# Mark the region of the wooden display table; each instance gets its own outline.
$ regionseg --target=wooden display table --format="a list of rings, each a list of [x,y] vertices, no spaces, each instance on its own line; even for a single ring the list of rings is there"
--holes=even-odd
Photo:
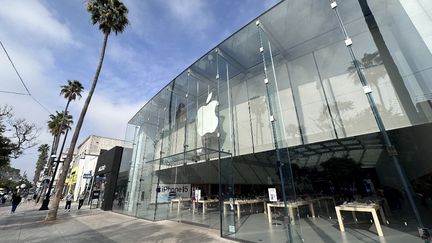
[[[311,214],[314,219],[315,217],[315,213],[313,205],[314,201],[315,200],[298,200],[300,201],[291,202],[287,202],[287,206],[289,213],[290,218],[291,220],[291,224],[295,224],[295,218],[294,209],[298,209],[300,207],[305,206],[309,206],[309,209]],[[282,202],[278,202],[274,203],[267,203],[267,211],[268,221],[271,225],[272,221],[272,215],[271,208],[274,207],[281,207],[281,208],[285,207],[284,203]]]
[[[244,205],[251,205],[251,209],[255,204],[263,203],[264,205],[264,212],[266,212],[266,201],[261,199],[244,199],[242,200],[234,200],[233,205],[236,205],[237,209],[237,217],[240,218],[241,214],[241,206]],[[231,206],[230,205],[230,201],[224,201],[224,206],[223,210],[225,215],[227,211],[227,207]]]
[[[216,199],[206,199],[208,200],[203,200],[193,201],[192,203],[193,209],[193,213],[195,213],[195,208],[196,204],[200,204],[200,202],[203,206],[202,205],[202,210],[203,214],[205,214],[207,206],[207,204],[217,202],[220,200]]]
[[[386,219],[382,208],[380,204],[374,203],[370,204],[358,203],[350,203],[341,205],[335,207],[336,213],[338,220],[339,225],[341,232],[345,232],[345,229],[340,211],[349,211],[353,212],[353,216],[356,220],[355,216],[355,212],[367,212],[371,213],[379,236],[384,236],[377,214],[377,211],[379,211],[382,219],[383,223],[386,222]]]
[[[170,213],[172,210],[174,202],[175,203],[177,203],[177,215],[180,211],[181,207],[183,203],[183,202],[187,201],[191,201],[191,199],[189,198],[174,198],[176,199],[171,199],[170,204]]]
[[[312,199],[311,200],[317,203],[319,208],[321,209],[321,202],[323,202],[324,203],[327,214],[328,215],[330,215],[328,203],[328,201],[332,201],[333,205],[332,207],[337,205],[336,204],[334,197],[330,196],[320,196]],[[330,216],[328,217],[332,218]]]

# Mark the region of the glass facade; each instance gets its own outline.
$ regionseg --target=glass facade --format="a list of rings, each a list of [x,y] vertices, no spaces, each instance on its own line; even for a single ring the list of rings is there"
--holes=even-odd
[[[432,226],[432,123],[432,2],[428,0],[341,0],[337,2],[322,0],[284,0],[250,23],[203,56],[160,91],[129,122],[113,210],[149,220],[173,220],[218,229],[223,237],[252,242],[416,242],[429,241],[429,230]]]

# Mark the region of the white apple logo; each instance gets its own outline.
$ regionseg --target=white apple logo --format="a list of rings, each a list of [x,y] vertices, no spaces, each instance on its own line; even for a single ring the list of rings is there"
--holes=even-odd
[[[213,92],[209,93],[206,101],[206,105],[200,107],[197,112],[197,131],[200,136],[203,136],[208,133],[213,133],[216,129],[218,125],[218,118],[216,114],[216,108],[218,105],[218,101],[214,100],[210,102],[210,101],[212,97],[212,93]]]

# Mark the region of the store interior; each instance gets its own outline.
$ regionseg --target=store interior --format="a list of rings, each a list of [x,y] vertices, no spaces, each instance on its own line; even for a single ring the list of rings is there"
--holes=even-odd
[[[292,237],[293,241],[323,242],[406,242],[419,240],[418,224],[400,179],[384,148],[379,132],[360,136],[294,147],[289,149],[289,163],[287,150],[281,150],[281,159],[292,165],[282,173],[284,184],[281,183],[281,175],[276,162],[276,151],[270,151],[234,157],[224,153],[219,161],[217,151],[201,149],[202,159],[198,160],[197,151],[191,151],[186,155],[180,154],[148,162],[155,168],[153,182],[149,194],[160,194],[156,202],[154,196],[143,195],[141,206],[137,208],[137,214],[143,217],[155,216],[156,220],[167,219],[217,229],[223,227],[222,233],[225,237],[253,242],[270,242]],[[408,142],[417,135],[432,130],[430,124],[389,131],[400,150],[400,161],[409,179],[417,209],[422,211],[422,224],[430,225],[432,205],[430,184],[432,168],[427,166],[429,152],[421,146],[429,141]],[[374,208],[380,223],[382,236],[380,236],[371,211],[350,211],[350,207]],[[335,206],[341,207],[340,211],[345,231],[341,232]],[[277,200],[270,201],[269,188],[275,188]],[[286,199],[289,217],[285,218],[284,198]],[[183,193],[173,189],[173,185],[183,188]],[[165,186],[172,189],[167,193],[163,191]],[[164,200],[160,196],[164,193],[168,196]],[[414,153],[409,151],[423,151],[423,153]],[[415,168],[422,168],[421,172]]]

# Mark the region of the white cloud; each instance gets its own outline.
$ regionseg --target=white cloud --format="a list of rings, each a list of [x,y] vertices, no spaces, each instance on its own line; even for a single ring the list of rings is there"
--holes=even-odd
[[[99,92],[97,89],[93,96],[83,124],[83,132],[81,133],[79,141],[83,141],[88,136],[92,134],[102,136],[120,139],[124,139],[125,131],[128,122],[137,111],[144,105],[145,101],[138,101],[132,102],[122,101],[118,102],[112,98],[112,94]],[[76,122],[87,95],[87,91],[81,100],[72,106],[73,112],[77,114],[75,120]]]
[[[52,12],[51,12],[42,4],[38,1],[26,1],[4,0],[0,9],[0,14],[1,26],[13,26],[16,32],[25,33],[27,37],[34,38],[35,36],[42,38],[46,41],[52,40],[57,42],[59,41],[69,43],[73,43],[72,35],[68,27],[55,18]]]
[[[113,40],[113,41],[109,43],[109,47],[107,49],[107,57],[111,58],[112,60],[120,63],[136,59],[136,51],[131,47],[126,44]]]
[[[179,21],[183,26],[187,26],[196,31],[200,31],[205,29],[209,27],[213,20],[212,12],[207,8],[206,1],[202,0],[174,0],[176,1],[169,0],[164,1],[164,2],[172,14],[172,17]]]

